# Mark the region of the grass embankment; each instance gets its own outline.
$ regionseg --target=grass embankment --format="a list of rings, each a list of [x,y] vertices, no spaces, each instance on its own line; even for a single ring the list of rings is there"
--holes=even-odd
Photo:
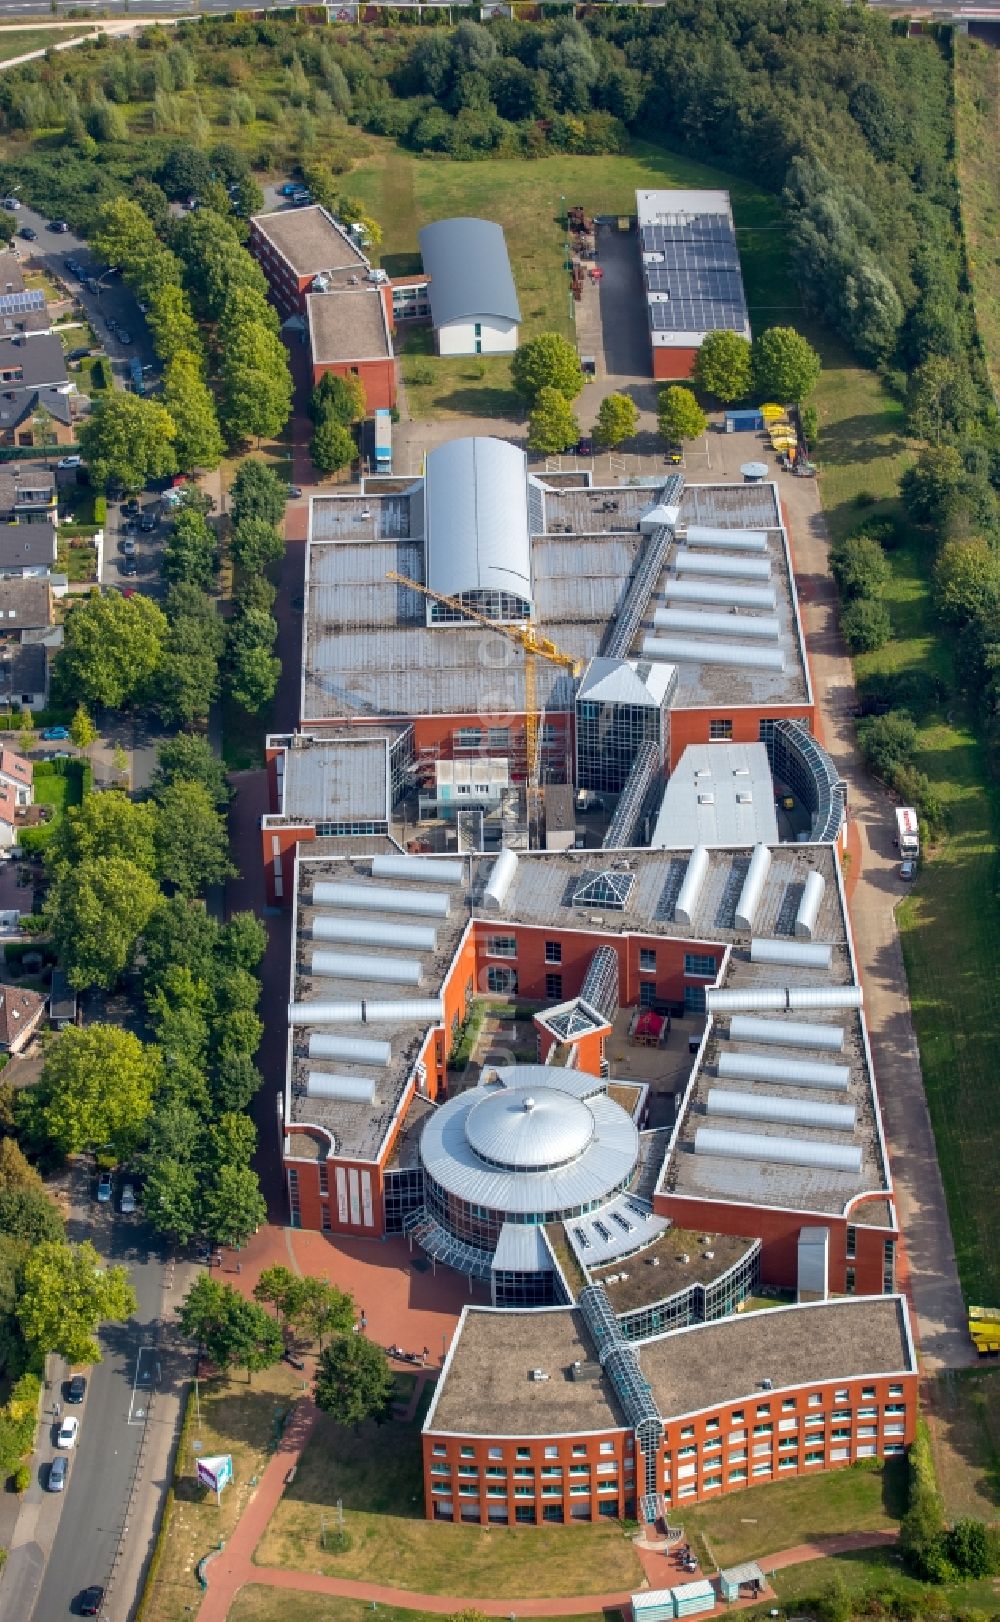
[[[362,1602],[316,1594],[298,1593],[261,1586],[248,1586],[239,1593],[230,1610],[228,1622],[367,1622],[371,1622],[372,1614],[371,1606]],[[420,1611],[410,1611],[379,1603],[378,1622],[440,1622],[439,1614]],[[568,1618],[565,1622],[622,1622],[621,1613],[616,1610]],[[518,1622],[538,1622],[532,1618],[518,1618]]]
[[[358,1434],[322,1419],[302,1457],[294,1484],[286,1491],[254,1556],[256,1563],[383,1583],[419,1592],[496,1599],[554,1596],[635,1590],[643,1575],[631,1538],[615,1521],[597,1525],[482,1528],[477,1525],[455,1525],[425,1521],[418,1417],[412,1425],[365,1426]],[[326,1515],[328,1533],[333,1531],[332,1506],[342,1499],[349,1548],[335,1554],[320,1547],[321,1518]]]
[[[684,1535],[699,1538],[716,1567],[724,1567],[791,1548],[816,1538],[854,1532],[896,1530],[905,1507],[906,1463],[903,1459],[889,1461],[879,1470],[851,1467],[819,1475],[778,1481],[742,1491],[737,1496],[683,1510]]]
[[[16,29],[0,28],[0,63],[6,63],[33,51],[52,48],[56,43],[65,44],[68,40],[81,37],[86,30],[82,29],[77,33],[71,30],[57,29]]]
[[[995,394],[1000,394],[1000,165],[996,162],[1000,132],[1000,53],[989,46],[955,34],[955,60],[956,151],[968,269],[972,283],[978,328]]]
[[[368,138],[373,153],[350,173],[350,191],[364,199],[385,230],[380,262],[396,275],[419,269],[417,231],[433,219],[482,212],[484,185],[488,189],[490,217],[504,228],[523,318],[522,339],[546,329],[572,336],[573,326],[563,227],[564,207],[580,203],[593,215],[635,215],[635,190],[652,187],[721,187],[731,192],[751,320],[757,323],[793,318],[798,309],[797,296],[784,270],[785,228],[779,202],[747,182],[647,142],[633,141],[623,154],[596,156],[559,155],[536,160],[492,160],[488,164],[416,157],[386,140]],[[509,361],[502,357],[427,360],[429,335],[412,334],[403,357],[403,375],[413,416],[506,416],[518,411],[509,386]]]

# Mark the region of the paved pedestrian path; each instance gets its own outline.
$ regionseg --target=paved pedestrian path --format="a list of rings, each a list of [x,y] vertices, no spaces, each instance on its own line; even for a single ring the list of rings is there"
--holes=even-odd
[[[476,1596],[432,1595],[376,1583],[253,1565],[253,1555],[281,1499],[289,1473],[297,1465],[318,1421],[319,1412],[312,1401],[304,1398],[295,1405],[278,1448],[265,1469],[256,1490],[226,1547],[211,1559],[205,1571],[208,1587],[198,1612],[198,1622],[225,1622],[237,1593],[245,1586],[257,1585],[377,1603],[447,1616],[472,1606],[493,1618],[581,1616],[629,1606],[629,1592],[581,1595],[553,1598],[483,1599]],[[895,1542],[895,1532],[872,1532],[819,1539],[767,1557],[760,1563],[766,1574],[831,1555]],[[647,1570],[646,1586],[677,1579],[677,1569],[653,1552],[656,1569]],[[719,1614],[759,1603],[765,1596],[716,1609]]]

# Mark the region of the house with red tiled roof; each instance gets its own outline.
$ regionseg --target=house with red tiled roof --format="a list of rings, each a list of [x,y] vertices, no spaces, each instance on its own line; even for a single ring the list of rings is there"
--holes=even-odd
[[[38,1027],[44,1014],[47,998],[34,990],[3,985],[0,989],[0,1052],[17,1053],[23,1048]]]
[[[0,850],[7,850],[17,844],[17,815],[19,807],[15,788],[8,783],[0,782]]]
[[[0,787],[9,789],[14,793],[16,806],[26,806],[33,803],[33,765],[31,761],[21,756],[8,747],[0,746]]]

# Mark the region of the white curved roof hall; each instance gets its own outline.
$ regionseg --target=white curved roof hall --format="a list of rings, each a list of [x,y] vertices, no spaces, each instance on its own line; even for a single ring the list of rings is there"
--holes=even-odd
[[[470,437],[449,441],[428,453],[425,466],[425,512],[427,584],[434,591],[450,596],[479,592],[504,592],[532,604],[531,553],[527,498],[527,469],[525,453],[506,441],[488,437]]]

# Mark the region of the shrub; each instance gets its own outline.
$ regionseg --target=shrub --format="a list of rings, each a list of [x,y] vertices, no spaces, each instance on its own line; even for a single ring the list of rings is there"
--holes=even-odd
[[[911,764],[916,749],[917,739],[916,726],[909,716],[899,711],[891,711],[887,714],[868,717],[858,724],[858,736],[867,764],[876,775],[888,783],[899,766]]]
[[[883,646],[891,638],[892,626],[888,611],[882,601],[869,597],[859,597],[849,603],[841,614],[841,628],[849,650],[853,653],[872,652]]]
[[[106,524],[107,518],[107,498],[102,494],[98,494],[94,500],[94,522],[96,526],[102,527]]]
[[[944,1514],[942,1501],[937,1484],[926,1423],[919,1421],[916,1435],[909,1454],[908,1489],[908,1507],[900,1527],[900,1549],[907,1564],[917,1576],[933,1581],[942,1581],[942,1566],[947,1564],[943,1557]]]
[[[27,1463],[22,1463],[13,1472],[11,1478],[12,1487],[14,1492],[20,1494],[27,1490],[31,1482],[31,1470]]]
[[[841,596],[847,598],[876,598],[883,591],[890,577],[890,570],[879,541],[869,533],[861,532],[850,536],[830,552],[830,567]]]

